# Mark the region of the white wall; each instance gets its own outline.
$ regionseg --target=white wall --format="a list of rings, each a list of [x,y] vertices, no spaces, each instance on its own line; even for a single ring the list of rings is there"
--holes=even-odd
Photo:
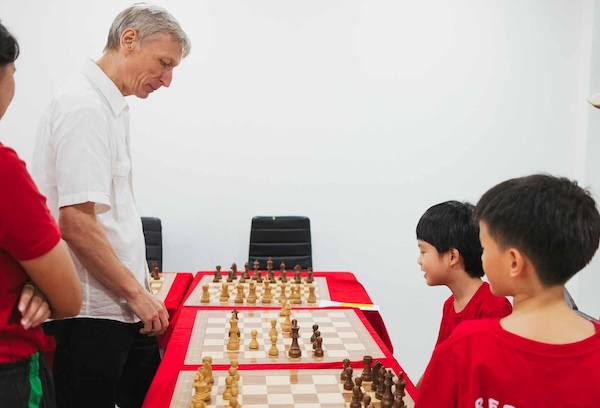
[[[584,98],[589,92],[590,16],[594,1],[551,0],[363,1],[352,0],[158,1],[178,18],[194,42],[192,53],[176,70],[173,84],[144,100],[131,99],[136,196],[141,214],[161,217],[164,229],[165,271],[191,271],[211,269],[217,264],[243,263],[247,256],[250,221],[254,215],[306,215],[311,218],[315,269],[354,272],[380,308],[395,346],[395,356],[416,382],[427,362],[437,334],[442,303],[449,293],[446,288],[427,288],[419,270],[414,229],[420,216],[430,205],[450,199],[476,201],[487,188],[504,179],[541,171],[581,178],[588,131],[581,121],[588,108]],[[19,38],[23,52],[17,63],[17,95],[0,128],[0,139],[29,161],[37,122],[54,89],[79,66],[82,59],[100,57],[110,22],[130,1],[1,0],[0,18]]]

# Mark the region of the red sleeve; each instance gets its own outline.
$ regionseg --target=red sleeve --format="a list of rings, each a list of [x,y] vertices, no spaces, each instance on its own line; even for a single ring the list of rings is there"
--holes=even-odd
[[[459,369],[456,357],[452,352],[452,347],[448,346],[452,343],[448,341],[441,344],[435,348],[433,355],[424,373],[419,391],[419,395],[414,408],[427,408],[431,407],[442,408],[454,408],[458,407],[458,391]]]
[[[19,260],[27,260],[36,258],[46,253],[56,246],[61,237],[58,228],[47,207],[45,197],[40,193],[29,174],[24,163],[12,149],[0,145],[0,198],[0,248],[4,249],[13,258]]]

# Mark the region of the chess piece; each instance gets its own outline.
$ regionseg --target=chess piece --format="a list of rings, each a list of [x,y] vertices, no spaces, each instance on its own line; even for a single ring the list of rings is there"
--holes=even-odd
[[[315,292],[315,287],[311,285],[311,286],[308,287],[309,293],[307,300],[308,305],[309,304],[313,304],[317,303],[317,300]]]
[[[395,385],[394,390],[394,396],[397,397],[403,398],[406,394],[405,393],[406,382],[404,379],[404,372],[400,371],[397,376],[396,382],[393,384]]]
[[[273,319],[272,321],[271,319],[271,328],[269,332],[269,336],[271,337],[275,336],[276,338],[278,335],[278,333],[276,328],[277,320]]]
[[[347,358],[343,360],[343,369],[341,374],[340,377],[341,380],[344,381],[346,380],[346,368],[350,366],[350,360]]]
[[[257,300],[256,291],[256,289],[254,281],[251,281],[249,285],[249,292],[248,296],[246,300],[247,304],[255,304]]]
[[[260,264],[258,260],[255,260],[253,264],[254,269],[254,273],[252,277],[252,280],[257,280],[260,275],[259,266]]]
[[[393,374],[391,370],[385,373],[384,386],[384,392],[381,399],[381,408],[392,408],[394,404],[394,395],[392,391],[392,380]]]
[[[355,385],[353,381],[353,369],[349,366],[345,368],[345,378],[343,388],[348,391],[353,389]]]
[[[284,308],[285,312],[285,317],[284,321],[281,326],[282,326],[282,332],[285,333],[290,333],[291,331],[291,324],[290,317],[291,313],[290,306],[289,304],[286,304]]]
[[[228,271],[227,282],[229,283],[233,282],[235,279],[235,273],[231,270]]]
[[[316,345],[316,341],[320,336],[321,338],[321,334],[319,330],[318,329],[315,333],[314,331],[315,341],[313,343],[313,349],[316,349],[317,343]]]
[[[242,406],[238,403],[238,401],[239,390],[237,386],[237,385],[235,385],[231,387],[230,394],[231,395],[228,406],[231,407],[238,408]]]
[[[307,276],[306,283],[308,283],[310,284],[314,282],[313,273],[312,267],[309,267],[307,272]]]
[[[272,257],[268,257],[267,264],[267,271],[272,271],[273,269],[273,262]]]
[[[378,389],[379,383],[379,371],[382,367],[382,363],[378,360],[374,363],[372,370],[372,378],[371,391],[375,393]]]
[[[282,262],[280,265],[280,281],[284,283],[288,282],[287,281],[287,273],[285,268],[285,264]]]
[[[294,281],[296,284],[300,284],[302,283],[301,276],[301,266],[298,264],[297,264],[294,269],[295,269],[294,277]]]
[[[235,351],[239,350],[240,341],[239,337],[238,320],[234,317],[230,320],[229,339],[227,345],[227,350],[231,351]]]
[[[158,264],[154,263],[152,265],[152,270],[151,275],[154,280],[160,280],[160,272],[158,266]]]
[[[265,283],[263,296],[262,299],[261,303],[265,304],[269,304],[272,302],[272,298],[271,287],[267,280]]]
[[[316,331],[318,331],[319,326],[317,324],[313,324],[312,329],[313,329],[313,333],[310,340],[311,340],[311,343],[315,343],[314,342],[317,336],[315,335]]]
[[[244,285],[242,284],[238,284],[237,287],[237,295],[235,299],[235,303],[238,304],[243,304],[244,302]]]
[[[232,263],[231,268],[230,268],[233,273],[234,280],[235,279],[237,279],[237,265],[236,263]]]
[[[349,406],[349,408],[362,408],[361,403],[360,392],[361,392],[359,387],[356,386],[352,388],[353,392],[353,393],[351,402]]]
[[[291,291],[290,300],[291,298],[291,303],[296,304],[300,304],[302,303],[300,291],[301,290],[299,286],[294,286],[290,287]]]
[[[210,299],[209,286],[208,284],[204,284],[202,287],[202,295],[200,301],[202,303],[210,303]]]
[[[287,299],[286,301],[285,297],[281,303],[282,307],[279,314],[283,317],[284,316],[286,315],[286,311]]]
[[[206,356],[202,358],[202,364],[204,376],[205,379],[208,384],[214,384],[214,377],[212,369],[212,357],[210,356]]]
[[[238,368],[239,364],[237,360],[232,360],[231,363],[231,368],[232,366],[235,370],[234,378],[237,383],[240,379],[240,375],[238,371]]]
[[[220,282],[222,277],[221,272],[221,266],[219,265],[217,265],[214,273],[214,277],[212,282],[216,283]]]
[[[378,377],[378,384],[377,389],[375,392],[375,397],[380,400],[381,400],[385,391],[385,383],[384,385],[386,369],[382,366],[379,370]]]
[[[368,394],[364,394],[363,400],[363,404],[365,408],[369,407],[370,408],[371,406],[371,398]]]
[[[231,388],[234,381],[234,377],[230,376],[228,376],[225,381],[226,388],[225,389],[222,398],[227,401],[231,399]]]
[[[275,336],[271,336],[270,341],[271,339],[271,346],[269,350],[269,356],[273,356],[274,357],[279,355],[279,351],[276,344],[277,342],[277,337]]]
[[[285,283],[280,283],[280,294],[279,301],[282,305],[286,302],[287,302],[286,290],[286,286]]]
[[[250,273],[249,275],[250,267],[248,262],[246,262],[244,266],[245,270],[244,269],[243,275],[244,279],[250,279]]]
[[[195,381],[193,386],[195,391],[194,398],[200,401],[210,401],[210,390],[208,385],[202,375],[198,375],[198,379]]]
[[[301,350],[299,346],[298,340],[299,336],[299,327],[296,319],[293,319],[291,323],[292,324],[291,329],[291,334],[292,342],[288,354],[289,358],[301,358]]]
[[[359,391],[359,401],[362,401],[364,395],[362,391],[362,378],[359,376],[358,376],[354,378],[355,387],[357,387]]]
[[[225,283],[223,283],[221,289],[221,291],[219,299],[220,302],[223,303],[227,302],[229,299],[229,294],[228,285]]]
[[[366,382],[370,382],[373,380],[373,376],[371,368],[372,357],[367,355],[363,357],[363,361],[364,367],[363,371],[361,375],[362,380]]]
[[[320,336],[316,338],[314,345],[315,346],[314,348],[313,355],[316,357],[323,357],[324,355],[324,353],[322,347],[322,339]]]
[[[259,345],[257,339],[257,330],[252,330],[251,332],[251,336],[252,338],[249,345],[250,350],[257,350],[259,349]]]

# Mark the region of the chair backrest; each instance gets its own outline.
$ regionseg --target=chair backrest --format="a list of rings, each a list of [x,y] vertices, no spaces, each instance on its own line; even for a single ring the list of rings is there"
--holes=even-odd
[[[162,238],[162,228],[161,219],[154,217],[141,217],[146,247],[146,257],[148,265],[150,271],[152,271],[152,265],[156,263],[160,271],[163,271],[162,267],[163,261]]]
[[[569,292],[565,286],[564,291],[565,301],[567,302],[568,306],[578,314],[583,317],[591,321],[593,321],[597,323],[600,323],[600,321],[585,313],[579,310],[574,300]]]
[[[312,250],[310,224],[309,218],[304,216],[257,216],[252,219],[251,227],[249,253],[249,264],[252,270],[255,259],[259,261],[260,269],[266,269],[268,257],[272,257],[274,270],[278,270],[281,263],[285,263],[287,270],[292,270],[298,263],[304,270],[312,266]]]

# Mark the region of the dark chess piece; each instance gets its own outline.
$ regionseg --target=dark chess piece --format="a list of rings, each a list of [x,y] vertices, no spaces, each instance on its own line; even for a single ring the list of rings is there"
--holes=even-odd
[[[381,399],[381,408],[392,408],[394,404],[394,395],[392,391],[392,384],[393,386],[392,378],[394,374],[390,371],[385,373],[384,386],[384,392]]]
[[[296,284],[301,284],[301,267],[298,263],[295,267],[295,271],[294,280]]]
[[[244,270],[243,275],[244,279],[250,279],[250,273],[249,275],[250,267],[248,262],[246,262],[244,266]]]
[[[314,343],[315,348],[314,349],[313,355],[316,357],[323,357],[324,355],[323,349],[322,346],[322,338],[318,336]]]
[[[406,381],[404,379],[404,372],[400,371],[397,376],[396,382],[393,384],[395,385],[394,392],[394,396],[396,397],[398,396],[402,398],[406,395],[405,392]]]
[[[366,382],[369,382],[373,380],[373,374],[371,368],[372,357],[367,355],[363,357],[364,368],[362,373],[361,376],[362,380]]]
[[[312,283],[314,282],[313,273],[312,267],[309,267],[308,270],[307,274],[307,278],[306,283]]]
[[[365,408],[367,407],[371,407],[371,398],[368,394],[364,394],[363,400],[363,404]]]
[[[299,336],[299,329],[296,318],[292,320],[291,334],[292,342],[288,354],[289,358],[301,358],[301,350],[299,346],[298,340]]]
[[[321,335],[321,334],[319,330],[318,330],[314,333],[315,339],[315,343],[316,341],[316,339],[322,336]],[[313,343],[313,349],[316,348],[314,342]]]
[[[252,280],[257,280],[257,279],[260,274],[259,268],[260,264],[258,260],[255,260],[253,264],[254,269],[254,273],[252,277]]]
[[[375,392],[375,397],[380,400],[381,400],[385,391],[385,382],[384,384],[385,378],[386,369],[382,366],[379,370],[378,379],[378,386],[376,391]]]
[[[237,275],[237,265],[238,264],[234,263],[232,264],[230,269],[233,271],[234,275],[234,280]]]
[[[402,397],[398,396],[395,396],[394,399],[394,403],[392,407],[393,408],[406,408],[406,406],[404,402]]]
[[[372,376],[371,392],[375,392],[378,390],[379,382],[379,371],[382,366],[382,364],[378,359],[374,364],[372,371],[373,375]]]
[[[228,273],[227,282],[233,282],[235,279],[235,273],[231,270],[229,270]]]
[[[346,380],[346,368],[349,367],[350,363],[350,360],[346,358],[346,359],[343,360],[343,368],[342,372],[340,376],[340,378],[342,381]]]
[[[343,388],[348,391],[353,389],[355,385],[353,382],[353,377],[352,379],[353,373],[353,369],[349,366],[345,368],[345,373],[346,377],[344,383]]]
[[[355,386],[358,387],[359,391],[359,401],[362,401],[364,395],[362,391],[362,380],[360,376],[358,376],[354,378]]]
[[[220,282],[222,277],[221,272],[221,266],[219,265],[217,265],[214,274],[213,282],[216,283],[216,282]]]
[[[355,386],[354,388],[353,386],[353,393],[351,402],[349,406],[349,408],[362,408],[360,394],[361,392],[359,387]]]
[[[315,343],[314,342],[317,336],[315,334],[318,329],[318,325],[316,324],[312,325],[313,333],[311,337],[311,343]]]

